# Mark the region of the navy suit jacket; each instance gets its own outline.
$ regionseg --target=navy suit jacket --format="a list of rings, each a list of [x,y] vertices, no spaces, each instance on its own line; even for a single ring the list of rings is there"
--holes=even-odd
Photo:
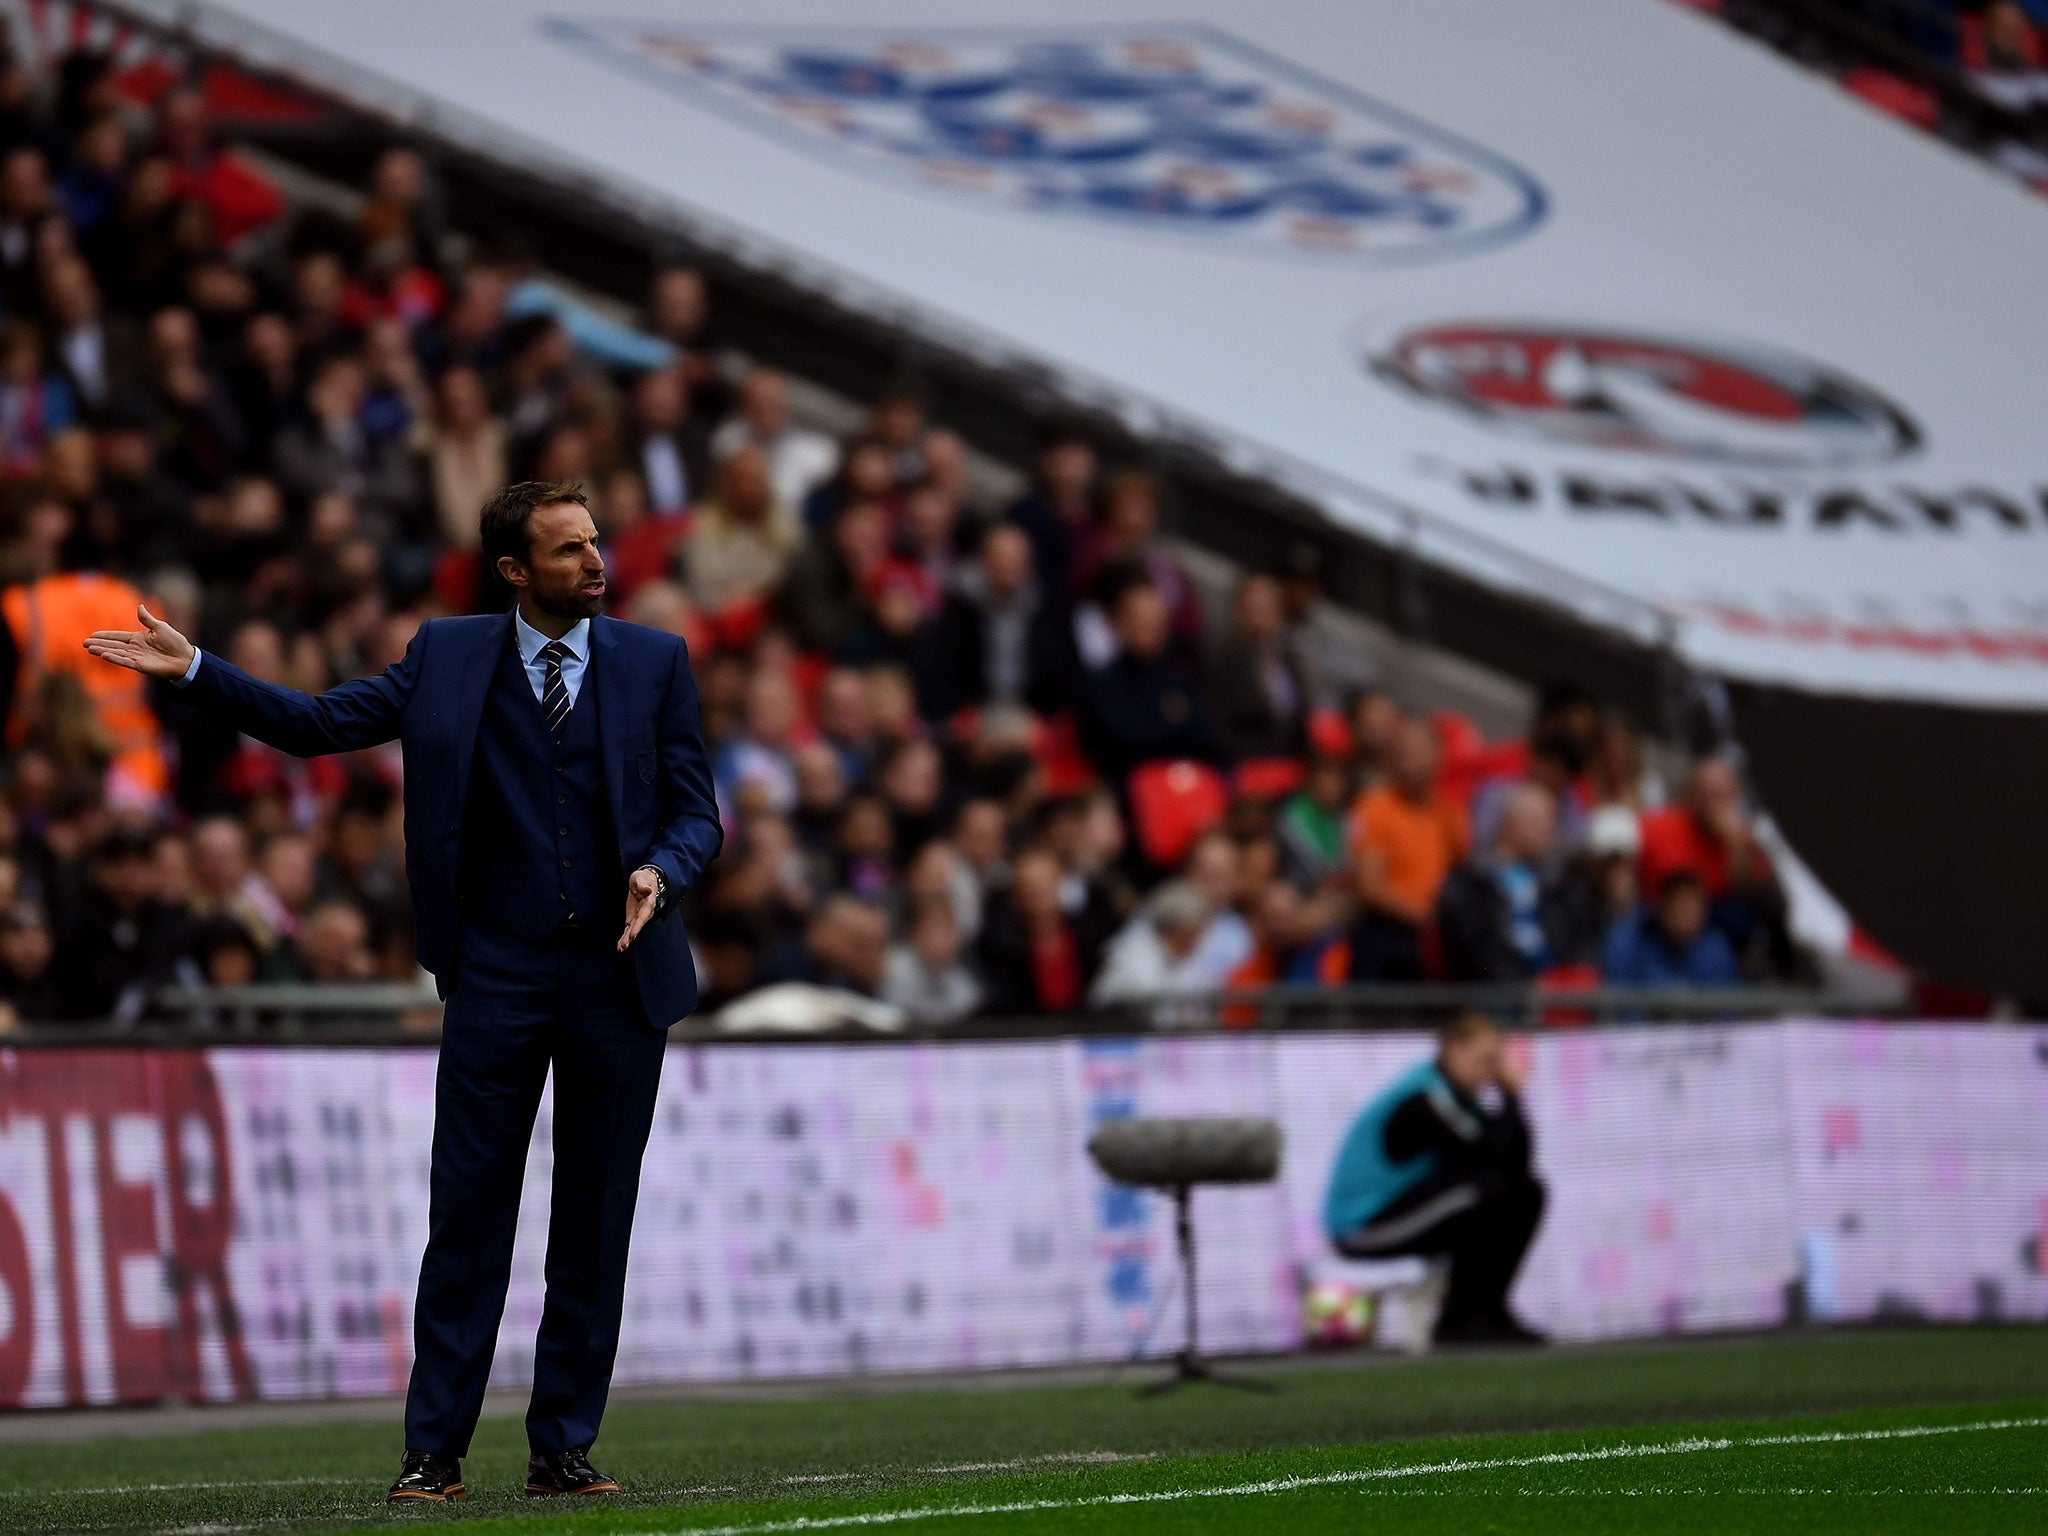
[[[433,619],[423,622],[402,659],[377,676],[345,683],[317,696],[261,681],[206,651],[190,690],[251,736],[298,757],[357,750],[399,739],[403,746],[405,835],[419,958],[446,997],[459,948],[459,843],[465,800],[485,698],[513,623],[510,614]],[[671,634],[601,616],[591,619],[588,678],[596,678],[599,740],[622,871],[652,864],[665,877],[668,895],[630,949],[650,1024],[665,1029],[695,1008],[696,972],[676,902],[718,854],[722,832],[686,646]]]

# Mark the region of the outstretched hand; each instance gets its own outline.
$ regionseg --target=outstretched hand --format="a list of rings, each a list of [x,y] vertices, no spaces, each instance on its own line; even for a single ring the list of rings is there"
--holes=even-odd
[[[86,650],[95,657],[149,676],[175,678],[182,676],[190,664],[194,651],[192,644],[173,627],[151,614],[144,605],[138,605],[138,617],[145,628],[134,632],[106,630],[94,632],[84,642]]]
[[[626,899],[626,925],[616,947],[619,952],[624,952],[654,915],[659,899],[659,877],[651,866],[641,866],[629,875]]]

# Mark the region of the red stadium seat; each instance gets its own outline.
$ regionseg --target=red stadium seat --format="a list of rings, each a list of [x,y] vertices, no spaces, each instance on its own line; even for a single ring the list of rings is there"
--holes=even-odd
[[[1932,131],[1938,126],[1939,102],[1933,93],[1885,71],[1872,68],[1854,68],[1840,76],[1843,87],[1872,105],[1927,131]]]
[[[790,670],[791,682],[797,694],[801,711],[806,720],[816,720],[818,695],[825,675],[830,668],[830,658],[820,653],[804,652],[793,657]]]
[[[1098,781],[1095,769],[1080,746],[1076,724],[1071,715],[1063,714],[1041,719],[1034,734],[1034,751],[1044,772],[1046,793],[1055,797],[1077,794],[1091,788]]]
[[[1476,724],[1458,711],[1440,710],[1430,716],[1442,750],[1437,785],[1446,796],[1468,806],[1478,785],[1500,777],[1520,777],[1527,765],[1527,745],[1518,739],[1488,744]]]
[[[1552,966],[1536,978],[1537,992],[1580,991],[1600,988],[1603,979],[1599,967],[1589,962]],[[1545,1007],[1540,1016],[1541,1024],[1550,1027],[1564,1027],[1585,1025],[1591,1023],[1591,1014],[1583,1008]]]
[[[1234,788],[1237,795],[1253,800],[1276,801],[1289,795],[1299,788],[1305,777],[1305,766],[1295,758],[1276,757],[1249,760],[1238,764],[1233,774]]]
[[[436,555],[432,571],[431,586],[436,599],[449,613],[465,614],[474,611],[479,577],[479,557],[476,551],[462,548],[448,548]]]
[[[1227,812],[1230,800],[1229,788],[1222,774],[1211,766],[1190,760],[1144,764],[1132,772],[1128,786],[1133,822],[1140,849],[1151,864],[1165,869],[1178,865],[1199,836],[1220,823]]]
[[[1350,758],[1355,746],[1350,729],[1341,713],[1325,706],[1311,711],[1307,721],[1307,734],[1309,747],[1314,754],[1325,757]]]
[[[767,622],[767,606],[761,599],[748,599],[733,604],[710,617],[711,630],[717,645],[724,649],[742,651],[749,649]]]

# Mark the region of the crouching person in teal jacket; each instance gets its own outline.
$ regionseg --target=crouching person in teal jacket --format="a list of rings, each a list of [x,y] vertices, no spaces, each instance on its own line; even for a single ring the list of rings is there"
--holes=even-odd
[[[1530,1172],[1530,1136],[1518,1102],[1519,1072],[1505,1059],[1500,1029],[1483,1015],[1465,1014],[1442,1030],[1437,1055],[1405,1073],[1360,1111],[1340,1148],[1326,1197],[1324,1219],[1329,1239],[1341,1253],[1359,1258],[1419,1255],[1449,1260],[1450,1279],[1435,1331],[1436,1342],[1536,1343],[1542,1339],[1510,1313],[1506,1298],[1543,1213],[1546,1192]]]

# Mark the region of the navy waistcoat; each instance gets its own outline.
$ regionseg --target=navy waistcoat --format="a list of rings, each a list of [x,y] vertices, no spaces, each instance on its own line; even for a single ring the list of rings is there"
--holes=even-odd
[[[572,914],[584,926],[615,938],[624,925],[624,878],[600,754],[595,666],[586,669],[559,746],[549,731],[513,638],[507,639],[486,697],[477,736],[461,838],[462,902],[465,919],[486,921],[532,939],[544,938]]]

